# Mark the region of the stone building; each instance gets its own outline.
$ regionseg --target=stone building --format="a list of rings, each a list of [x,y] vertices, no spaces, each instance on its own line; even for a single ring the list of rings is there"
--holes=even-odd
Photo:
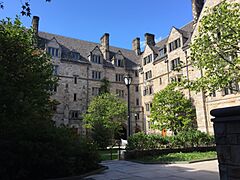
[[[132,42],[132,50],[110,46],[109,41],[109,34],[105,33],[100,39],[100,43],[94,43],[53,34],[38,31],[39,18],[35,16],[33,19],[33,26],[39,38],[39,46],[47,51],[52,57],[52,61],[54,65],[54,74],[59,77],[59,81],[58,86],[54,88],[54,93],[53,98],[55,98],[61,103],[57,106],[54,120],[58,126],[63,124],[77,129],[79,133],[85,133],[83,126],[82,115],[86,112],[88,105],[92,98],[98,94],[102,79],[106,78],[111,82],[110,91],[127,101],[127,89],[123,81],[123,76],[129,74],[133,79],[130,89],[131,99],[131,124],[133,133],[137,128],[149,133],[155,132],[150,127],[149,117],[151,108],[151,103],[155,92],[162,90],[173,81],[181,81],[181,77],[186,77],[191,80],[202,75],[201,71],[192,68],[189,62],[190,49],[189,44],[197,31],[199,20],[203,14],[203,9],[217,3],[210,0],[192,0],[193,21],[180,28],[172,27],[168,36],[159,42],[155,42],[155,35],[148,33],[145,34],[145,47],[142,52],[140,48],[140,38],[135,38]],[[197,93],[187,90],[183,90],[186,97],[191,98],[196,108],[198,128],[202,131],[213,133],[209,111],[214,108],[239,104],[239,94],[232,94],[230,91],[224,94],[217,92],[213,97],[206,97],[203,92]],[[181,64],[181,68],[178,72],[174,70]],[[127,125],[126,120],[125,129]]]

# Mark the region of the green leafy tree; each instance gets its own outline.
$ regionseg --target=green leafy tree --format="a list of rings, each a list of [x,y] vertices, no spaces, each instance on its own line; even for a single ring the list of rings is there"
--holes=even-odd
[[[93,133],[93,137],[96,142],[97,142],[99,146],[103,148],[110,144],[111,140],[114,139],[114,135],[118,135],[118,134],[127,118],[127,108],[126,104],[123,100],[119,98],[114,95],[107,93],[94,97],[89,106],[87,112],[84,117],[84,119],[86,123],[86,127],[92,129]]]
[[[224,1],[213,8],[207,9],[206,14],[200,21],[200,25],[198,29],[199,33],[193,41],[191,45],[191,64],[199,69],[203,71],[203,76],[193,81],[186,83],[189,88],[199,91],[202,89],[211,93],[213,91],[222,89],[224,87],[228,87],[231,89],[236,90],[232,85],[233,82],[240,82],[240,48],[239,44],[240,40],[240,3],[229,3]]]
[[[101,85],[99,90],[100,94],[109,93],[110,93],[110,82],[105,76],[101,81]]]
[[[98,155],[94,146],[89,142],[81,140],[77,134],[66,128],[57,128],[53,125],[52,116],[53,112],[52,107],[56,103],[50,98],[51,94],[50,88],[57,84],[52,72],[53,68],[49,57],[45,52],[35,47],[35,39],[33,30],[23,27],[18,18],[13,22],[9,19],[0,21],[0,150],[0,179],[9,180],[25,180],[53,178],[85,173],[98,167]]]
[[[169,85],[164,89],[155,94],[152,102],[151,115],[150,114],[152,125],[153,123],[153,128],[160,129],[167,129],[172,131],[175,135],[180,132],[183,131],[188,130],[188,129],[193,127],[196,117],[195,110],[190,100],[184,97],[184,94],[179,91],[174,89],[175,88],[173,85]]]

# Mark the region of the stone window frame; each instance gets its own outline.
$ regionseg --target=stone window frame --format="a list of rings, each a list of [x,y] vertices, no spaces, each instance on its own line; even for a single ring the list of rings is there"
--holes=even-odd
[[[152,62],[153,58],[153,54],[151,54],[143,58],[144,64],[145,65],[146,65]]]
[[[48,48],[47,46],[47,53],[53,57],[59,57],[59,51],[60,53],[59,48],[57,48],[49,46]]]
[[[181,47],[181,38],[179,38],[169,43],[169,52],[171,52],[175,50],[180,47]]]

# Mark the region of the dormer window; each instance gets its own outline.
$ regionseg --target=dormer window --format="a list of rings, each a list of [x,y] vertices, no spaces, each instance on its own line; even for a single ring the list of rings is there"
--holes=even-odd
[[[115,61],[115,65],[118,67],[124,67],[124,61],[122,59],[118,59],[116,60]]]
[[[167,52],[166,46],[164,47],[159,50],[159,54],[160,58],[165,56]]]
[[[53,57],[59,57],[59,49],[58,48],[48,47],[47,49],[47,53],[51,55]]]
[[[147,56],[143,59],[144,61],[144,65],[145,65],[152,62],[152,54],[151,54]]]
[[[76,52],[71,52],[70,54],[70,58],[74,60],[79,60],[80,58],[80,53]]]
[[[170,43],[169,44],[169,52],[170,52],[180,47],[181,46],[181,42],[179,37],[178,39]]]
[[[99,55],[92,55],[92,62],[97,64],[101,64],[101,56]]]

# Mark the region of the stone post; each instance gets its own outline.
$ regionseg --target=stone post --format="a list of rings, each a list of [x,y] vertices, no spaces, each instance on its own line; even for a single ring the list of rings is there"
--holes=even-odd
[[[234,106],[236,107],[231,107],[212,110],[210,114],[216,118],[211,119],[214,124],[214,129],[216,144],[217,153],[219,165],[220,180],[239,180],[240,178],[240,106]]]

